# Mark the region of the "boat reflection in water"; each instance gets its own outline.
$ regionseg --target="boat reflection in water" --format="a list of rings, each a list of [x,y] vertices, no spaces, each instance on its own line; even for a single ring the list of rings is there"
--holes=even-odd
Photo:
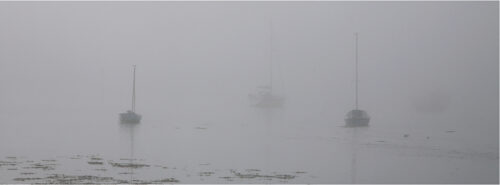
[[[119,161],[111,163],[110,163],[113,167],[124,168],[128,169],[128,172],[122,174],[126,175],[127,173],[129,176],[129,181],[126,183],[137,183],[137,181],[134,177],[134,168],[136,165],[136,160],[134,157],[134,145],[135,141],[134,136],[136,131],[140,125],[136,124],[123,124],[123,121],[121,125],[120,123],[120,131],[123,137],[125,137],[129,139],[128,156],[124,158],[123,159],[124,155]]]

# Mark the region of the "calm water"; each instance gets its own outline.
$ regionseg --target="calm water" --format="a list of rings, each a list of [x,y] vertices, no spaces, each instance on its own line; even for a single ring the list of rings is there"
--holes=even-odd
[[[498,183],[499,166],[498,73],[498,2],[181,2],[0,2],[0,148],[0,183],[298,183]],[[371,127],[359,129],[344,128],[344,116],[352,108],[355,101],[355,73],[356,48],[353,32],[359,32],[359,105],[372,116]],[[270,84],[274,92],[286,98],[285,108],[268,112],[248,106],[248,95],[257,91],[256,87]],[[143,115],[142,123],[135,126],[118,124],[118,114],[130,108],[132,92],[132,65],[137,65],[137,112]]]
[[[431,130],[414,127],[410,129],[406,126],[388,126],[373,120],[369,128],[344,128],[342,122],[332,123],[322,119],[315,122],[302,121],[285,109],[270,111],[242,106],[240,110],[232,109],[233,113],[218,117],[206,113],[202,114],[203,120],[193,115],[177,116],[185,121],[171,119],[160,114],[144,115],[142,123],[135,125],[119,124],[117,114],[89,110],[88,114],[60,116],[40,113],[31,115],[2,116],[0,134],[0,183],[27,183],[38,182],[60,183],[105,182],[192,183],[404,183],[457,183],[498,182],[498,146],[493,142],[483,142],[472,137],[472,133],[457,129],[452,130],[440,129]]]

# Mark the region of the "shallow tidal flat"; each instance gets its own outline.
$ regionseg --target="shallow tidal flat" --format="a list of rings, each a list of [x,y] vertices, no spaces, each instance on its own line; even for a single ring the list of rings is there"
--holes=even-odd
[[[174,166],[170,166],[159,164],[151,164],[142,159],[120,159],[116,160],[103,158],[98,156],[92,155],[85,156],[81,155],[76,155],[72,156],[60,156],[49,159],[29,159],[25,157],[19,157],[9,156],[0,160],[0,172],[9,178],[3,180],[0,183],[38,183],[61,184],[88,183],[181,183],[184,181],[191,182],[196,179],[196,181],[221,182],[289,182],[301,175],[308,174],[302,171],[292,172],[275,172],[267,173],[263,172],[259,169],[210,169],[210,163],[202,163],[195,169],[181,168]],[[155,178],[151,176],[143,177],[144,174],[152,172],[162,178]]]

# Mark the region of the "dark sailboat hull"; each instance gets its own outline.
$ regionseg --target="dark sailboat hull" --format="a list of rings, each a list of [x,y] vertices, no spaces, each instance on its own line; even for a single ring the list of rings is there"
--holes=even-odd
[[[354,109],[347,113],[345,120],[346,124],[346,127],[364,127],[368,126],[370,120],[370,116],[368,115],[366,111],[361,110],[357,109]]]
[[[138,114],[134,113],[121,113],[120,116],[120,122],[123,123],[140,123],[142,116]]]

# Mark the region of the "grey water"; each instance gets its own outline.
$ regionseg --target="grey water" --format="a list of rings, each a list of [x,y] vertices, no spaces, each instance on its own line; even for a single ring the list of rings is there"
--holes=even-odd
[[[358,183],[498,183],[498,136],[498,2],[0,2],[0,183]],[[354,32],[359,32],[359,106],[371,115],[370,127],[346,129],[343,116],[354,107]],[[268,82],[270,50],[273,55],[273,91],[287,98],[283,108],[267,109],[250,106],[248,95]],[[120,123],[118,114],[130,109],[132,65],[137,65],[136,111],[144,117],[138,125]],[[273,46],[269,45],[269,21],[273,24]]]

